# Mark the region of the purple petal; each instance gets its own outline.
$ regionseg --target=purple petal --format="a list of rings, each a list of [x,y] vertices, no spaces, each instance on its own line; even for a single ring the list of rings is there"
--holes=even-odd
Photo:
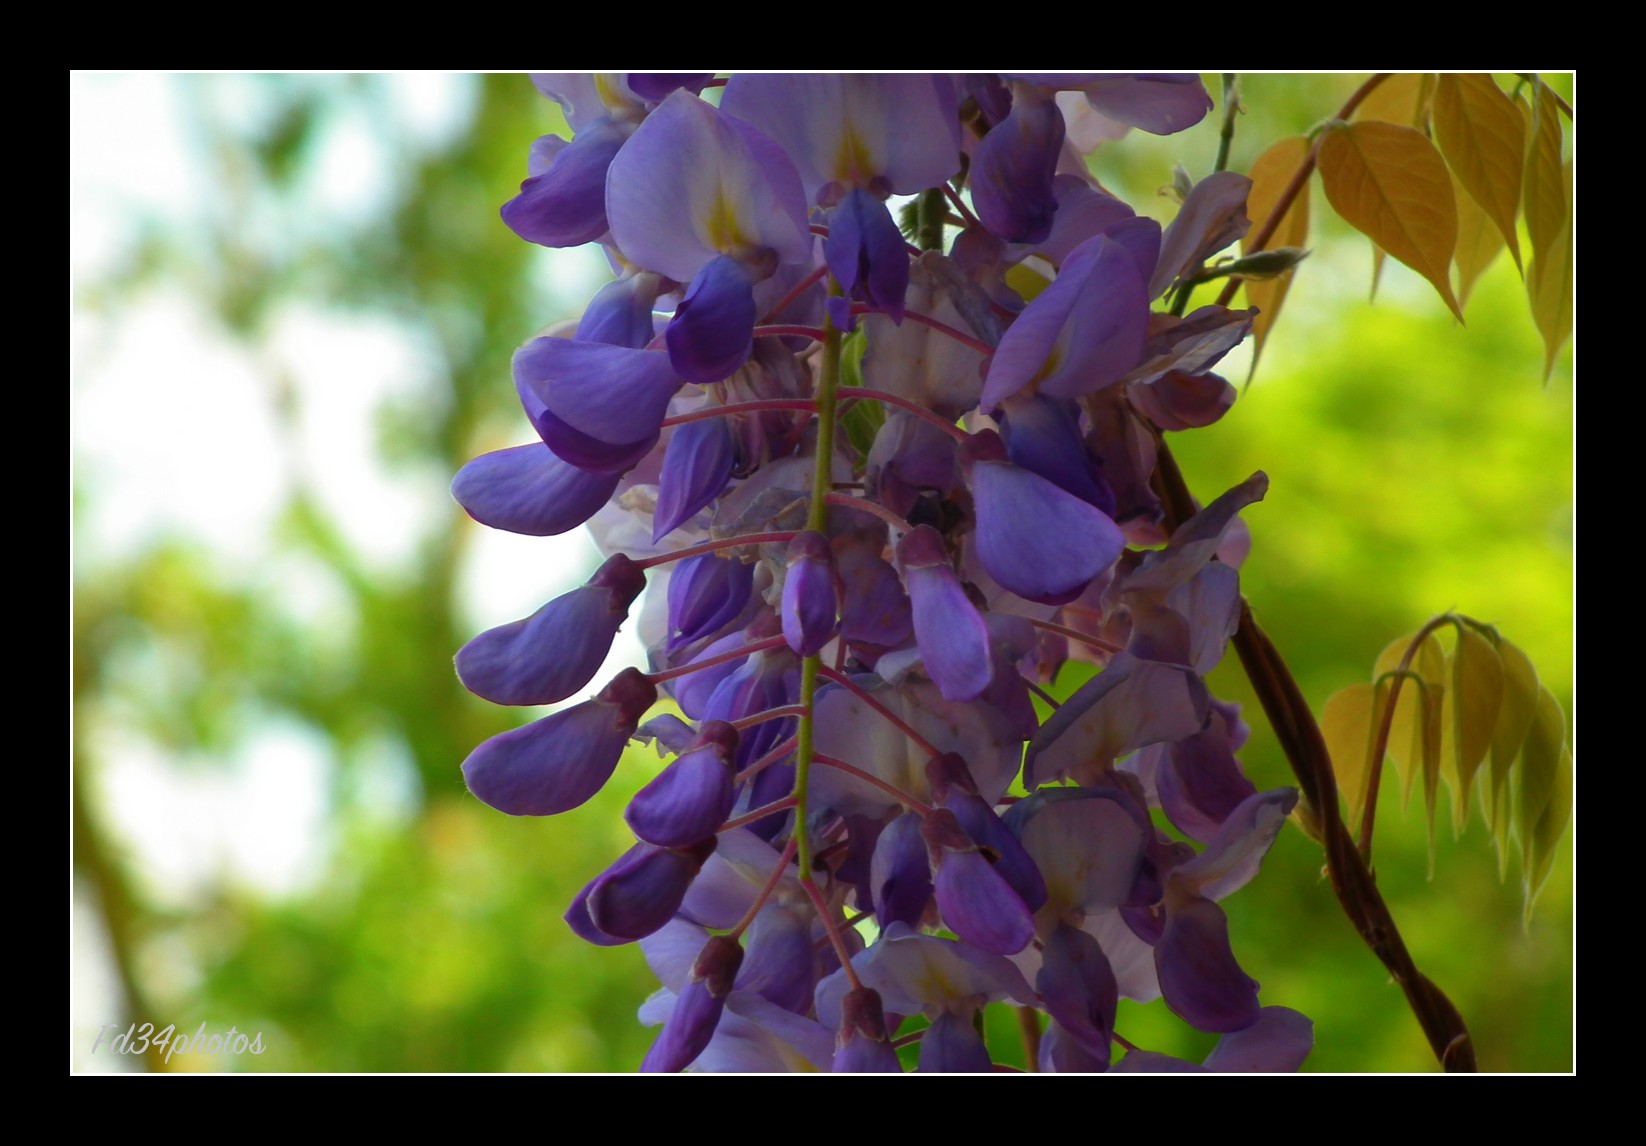
[[[753,330],[757,314],[749,271],[738,261],[723,254],[708,261],[693,278],[666,331],[669,360],[677,374],[688,381],[706,385],[725,380],[747,361],[753,347]]]
[[[713,633],[741,614],[750,597],[755,566],[711,553],[678,562],[668,584],[669,652]]]
[[[992,409],[1032,382],[1038,382],[1041,392],[1056,397],[1078,397],[1117,382],[1139,364],[1147,335],[1149,316],[1143,281],[1129,248],[1103,235],[1079,245],[1064,263],[1056,280],[1030,303],[1001,337],[979,402],[984,409]]]
[[[1029,746],[1024,768],[1024,782],[1031,786],[1065,775],[1081,776],[1105,768],[1115,759],[1153,743],[1182,739],[1197,732],[1205,723],[1209,697],[1201,677],[1185,666],[1142,661],[1124,653],[1113,656],[1108,667],[1081,687],[1041,727]]]
[[[1124,535],[1109,517],[1093,505],[1031,471],[1004,461],[978,461],[970,468],[977,521],[975,543],[978,556],[989,573],[1001,586],[1023,598],[1047,604],[1064,604],[1078,595],[1092,579],[1115,563],[1126,546]]]
[[[1313,1022],[1303,1015],[1286,1007],[1264,1007],[1254,1025],[1223,1037],[1204,1062],[1205,1069],[1216,1072],[1289,1073],[1297,1071],[1313,1048]]]
[[[642,1072],[672,1073],[685,1069],[707,1048],[718,1026],[743,954],[736,940],[725,936],[708,939],[663,1029],[640,1068]]]
[[[638,838],[661,847],[684,847],[714,834],[728,817],[736,800],[733,759],[738,739],[735,730],[723,722],[707,722],[699,735],[706,743],[682,754],[634,796],[625,812],[625,819]]]
[[[1182,131],[1197,124],[1212,107],[1212,101],[1197,74],[1140,74],[1115,76],[1082,86],[1088,100],[1095,109],[1112,119],[1157,135],[1167,135]]]
[[[948,563],[940,535],[929,526],[920,526],[900,540],[897,552],[903,564],[910,599],[914,630],[926,670],[945,698],[952,701],[971,700],[984,691],[992,680],[993,664],[987,626]]]
[[[606,176],[610,164],[627,137],[627,133],[604,118],[579,131],[569,145],[559,150],[547,170],[522,182],[520,193],[501,208],[501,219],[521,238],[552,248],[573,247],[598,239],[608,231],[605,203]]]
[[[1035,983],[1049,1016],[1100,1065],[1086,1069],[1106,1070],[1110,1057],[1110,1045],[1119,996],[1116,980],[1108,959],[1095,939],[1084,932],[1061,923],[1045,944],[1044,961]]]
[[[796,1014],[805,1014],[810,1008],[816,983],[811,932],[812,916],[768,903],[748,929],[746,956],[736,980],[738,990],[758,993],[772,1003]]]
[[[1210,900],[1190,895],[1175,902],[1168,898],[1167,924],[1155,951],[1156,965],[1162,994],[1171,1010],[1199,1030],[1226,1033],[1248,1028],[1259,1019],[1258,983],[1245,974],[1238,965],[1229,944],[1227,919],[1222,909]]]
[[[1038,243],[1048,238],[1058,206],[1053,184],[1065,134],[1063,115],[1052,100],[1020,89],[1008,118],[993,127],[974,150],[969,176],[976,213],[986,228],[1007,242]]]
[[[909,279],[909,258],[902,235],[887,205],[866,190],[857,189],[827,215],[829,233],[824,243],[824,254],[832,272],[846,294],[851,295],[861,287],[861,296],[885,312],[896,323],[902,320]]]
[[[932,895],[932,877],[925,844],[921,834],[921,818],[911,812],[894,819],[880,834],[873,852],[870,881],[873,895],[873,906],[879,926],[883,929],[897,921],[917,928]]]
[[[613,281],[600,289],[587,306],[577,328],[575,341],[596,342],[643,350],[655,336],[654,306],[664,281],[656,274],[637,272]]]
[[[675,90],[684,89],[696,95],[714,77],[713,73],[673,74],[662,73],[627,73],[626,80],[628,87],[635,95],[650,102],[660,102]]]
[[[494,703],[509,705],[545,705],[559,702],[584,688],[600,668],[631,604],[645,586],[644,573],[621,553],[606,561],[588,584],[551,601],[528,618],[491,629],[468,642],[455,656],[457,673],[467,689]]]
[[[1198,266],[1213,254],[1244,236],[1251,225],[1245,209],[1252,180],[1234,172],[1220,170],[1195,185],[1176,217],[1164,232],[1159,258],[1149,282],[1148,297],[1151,301],[1161,296],[1180,275]]]
[[[752,256],[765,247],[776,251],[782,261],[805,262],[810,252],[804,194],[791,160],[764,135],[684,91],[673,92],[645,119],[612,162],[607,181],[607,211],[613,236],[629,261],[682,282],[690,282],[704,265],[719,255]]]
[[[476,521],[495,528],[530,536],[554,536],[582,525],[612,497],[621,475],[592,473],[560,459],[541,442],[486,453],[463,466],[452,482],[452,495]]]
[[[968,1016],[946,1011],[937,1016],[922,1037],[917,1073],[989,1073],[994,1069],[988,1050]]]
[[[562,449],[556,435],[575,445],[585,441],[603,447],[613,455],[640,449],[642,457],[656,440],[670,400],[682,384],[664,354],[598,343],[539,337],[517,351],[512,362],[517,387],[530,392],[542,405],[544,412],[535,419],[539,431],[563,459],[585,465]]]
[[[974,848],[969,850],[944,850],[934,882],[934,892],[944,923],[961,939],[983,950],[1009,956],[1023,950],[1034,937],[1033,918],[1023,901],[982,853]]]
[[[489,805],[510,815],[553,815],[581,806],[608,781],[641,716],[657,698],[654,686],[635,669],[626,669],[596,698],[494,737],[477,747],[461,766],[471,793]]]
[[[652,539],[655,543],[714,501],[724,490],[732,472],[734,461],[731,431],[722,417],[678,425],[670,437],[658,482],[658,496],[653,518]]]
[[[696,845],[684,849],[646,847],[626,855],[593,882],[587,898],[587,912],[592,923],[599,931],[618,939],[637,940],[655,932],[666,924],[679,908],[687,890],[705,860],[715,847],[715,837],[710,836]]]
[[[783,632],[791,649],[801,657],[816,655],[836,632],[836,582],[829,543],[821,534],[808,530],[800,533],[790,542],[787,558],[788,563],[781,601],[781,613]]]

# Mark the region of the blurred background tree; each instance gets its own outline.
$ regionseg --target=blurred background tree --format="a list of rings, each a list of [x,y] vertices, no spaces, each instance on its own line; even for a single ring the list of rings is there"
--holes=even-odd
[[[629,843],[620,810],[656,762],[634,749],[604,793],[575,813],[542,821],[503,818],[466,795],[457,764],[512,715],[466,694],[449,668],[452,652],[479,629],[518,617],[584,578],[598,557],[586,538],[508,538],[470,523],[444,491],[452,472],[479,452],[531,439],[508,380],[511,351],[545,325],[570,318],[608,273],[597,251],[549,252],[517,240],[498,220],[536,135],[565,130],[557,109],[517,76],[78,76],[71,77],[71,407],[73,595],[71,1069],[318,1071],[632,1071],[652,1039],[633,1014],[655,984],[636,948],[590,949],[560,921],[571,896]],[[1205,500],[1261,467],[1274,486],[1247,516],[1255,539],[1243,586],[1316,708],[1337,688],[1365,677],[1383,644],[1449,607],[1491,622],[1528,651],[1569,714],[1572,700],[1572,385],[1569,347],[1544,386],[1543,355],[1513,263],[1501,255],[1473,292],[1463,330],[1416,275],[1390,262],[1370,304],[1370,245],[1318,210],[1313,248],[1251,388],[1218,427],[1173,439],[1192,488]],[[1572,877],[1569,839],[1529,926],[1479,824],[1454,841],[1443,825],[1432,883],[1420,810],[1402,814],[1396,784],[1385,786],[1377,850],[1380,883],[1419,965],[1451,995],[1474,1030],[1483,1070],[1563,1071],[1572,1069]],[[1317,1022],[1312,1071],[1432,1070],[1432,1058],[1398,991],[1337,910],[1314,844],[1288,829],[1254,890],[1229,902],[1238,953],[1269,1001],[1300,1008]],[[1093,170],[1142,212],[1169,219],[1172,164],[1204,177],[1217,150],[1218,115],[1165,141],[1136,133],[1097,152]],[[1231,167],[1334,110],[1362,76],[1246,75]],[[265,1055],[132,1058],[90,1051],[100,1025],[147,1021],[264,1033]],[[1212,684],[1245,705],[1255,732],[1243,760],[1261,788],[1291,781],[1232,656]],[[1161,1008],[1123,1005],[1119,1028],[1141,1046],[1190,1056],[1207,1048]],[[1243,382],[1250,355],[1225,361],[1227,376]],[[611,667],[641,654],[620,639]]]

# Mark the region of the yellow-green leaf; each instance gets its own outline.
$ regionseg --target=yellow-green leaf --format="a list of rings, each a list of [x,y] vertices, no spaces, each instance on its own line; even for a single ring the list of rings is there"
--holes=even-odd
[[[1431,705],[1423,699],[1427,690],[1417,687],[1421,681],[1435,693],[1435,707],[1438,716],[1438,702],[1444,693],[1447,672],[1445,651],[1432,631],[1426,637],[1412,658],[1409,667],[1411,675],[1405,679],[1393,714],[1387,751],[1403,781],[1403,801],[1409,801],[1412,785],[1425,759],[1425,724],[1423,714]],[[1415,634],[1411,634],[1388,644],[1380,655],[1374,669],[1374,682],[1389,677],[1389,688]],[[1431,756],[1438,764],[1438,750]]]
[[[1533,317],[1545,344],[1545,382],[1549,377],[1556,356],[1571,333],[1573,320],[1573,268],[1572,257],[1573,217],[1570,209],[1571,197],[1572,163],[1567,163],[1563,172],[1567,192],[1566,211],[1562,224],[1546,248],[1535,248],[1528,276],[1528,286]]]
[[[1504,247],[1504,241],[1498,229],[1485,212],[1457,182],[1454,173],[1454,193],[1459,215],[1459,236],[1454,258],[1456,281],[1454,285],[1460,305],[1466,309],[1474,285]]]
[[[1500,855],[1500,874],[1506,870],[1510,819],[1506,798],[1506,783],[1528,733],[1537,709],[1540,686],[1536,671],[1526,654],[1509,640],[1500,638],[1497,650],[1503,674],[1504,687],[1492,738],[1489,788],[1486,801],[1487,814]]]
[[[1547,879],[1558,844],[1571,818],[1573,795],[1572,754],[1569,745],[1562,743],[1549,800],[1533,829],[1529,863],[1526,870],[1524,913],[1528,919],[1536,899]]]
[[[1433,73],[1400,73],[1388,77],[1363,99],[1355,114],[1358,120],[1375,120],[1421,128],[1428,110],[1434,79]]]
[[[1381,248],[1429,280],[1460,322],[1463,315],[1449,285],[1449,270],[1457,242],[1458,225],[1451,178],[1439,153],[1420,131],[1370,119],[1328,129],[1320,146],[1319,165],[1327,198],[1342,217]]]
[[[1309,155],[1310,143],[1302,135],[1279,140],[1258,157],[1248,173],[1252,183],[1247,200],[1247,210],[1255,231],[1263,227],[1277,205],[1281,194]],[[1289,271],[1265,281],[1246,280],[1244,287],[1248,303],[1260,311],[1253,325],[1255,344],[1252,367],[1254,371],[1269,332],[1277,319],[1295,271]],[[1309,225],[1309,181],[1305,182],[1266,244],[1266,250],[1284,246],[1306,248]],[[1243,253],[1251,253],[1251,249],[1243,244]]]
[[[1521,264],[1516,225],[1525,152],[1525,122],[1513,102],[1488,74],[1440,74],[1433,105],[1434,133],[1439,149],[1470,198],[1486,212],[1507,244],[1519,268]]]
[[[1356,831],[1365,799],[1370,773],[1370,757],[1376,732],[1374,717],[1379,690],[1369,683],[1360,682],[1346,687],[1327,700],[1319,723],[1334,767],[1340,793],[1346,804],[1346,821],[1352,833]]]
[[[1457,627],[1457,645],[1450,659],[1451,676],[1450,705],[1447,710],[1448,776],[1453,793],[1453,833],[1460,834],[1468,819],[1469,799],[1475,775],[1490,750],[1504,691],[1504,671],[1497,652],[1490,640],[1468,625],[1459,623]]]
[[[1530,138],[1525,157],[1523,181],[1524,211],[1531,242],[1534,262],[1553,246],[1570,213],[1565,191],[1565,179],[1562,171],[1559,114],[1553,95],[1542,81],[1538,81],[1532,99]]]
[[[1565,736],[1564,718],[1555,699],[1548,689],[1540,687],[1533,719],[1523,749],[1517,776],[1515,807],[1515,824],[1520,843],[1523,873],[1529,899],[1532,892],[1532,879],[1537,860],[1543,857],[1537,845],[1539,821],[1554,803],[1554,812],[1560,812],[1554,794],[1561,781],[1561,767]]]

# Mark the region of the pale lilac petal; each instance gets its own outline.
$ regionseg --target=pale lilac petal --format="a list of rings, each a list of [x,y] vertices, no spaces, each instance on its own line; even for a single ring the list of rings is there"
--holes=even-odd
[[[1251,225],[1244,208],[1252,185],[1249,178],[1231,171],[1220,171],[1212,174],[1195,185],[1177,215],[1165,230],[1159,258],[1148,286],[1148,299],[1157,299],[1182,274],[1197,267],[1213,254],[1242,237]]]
[[[613,237],[630,261],[681,282],[690,282],[707,262],[719,255],[752,259],[763,249],[775,250],[783,261],[805,262],[810,250],[803,192],[791,161],[766,137],[685,91],[676,91],[648,116],[612,161],[607,180],[607,212]]]
[[[1140,661],[1124,653],[1113,656],[1108,667],[1081,687],[1041,727],[1029,746],[1024,769],[1025,784],[1034,785],[1065,775],[1084,776],[1137,749],[1153,743],[1178,740],[1197,732],[1205,723],[1209,697],[1200,676],[1185,666]]]
[[[1157,135],[1169,135],[1185,130],[1200,122],[1211,109],[1212,101],[1197,73],[1119,75],[1083,85],[1088,100],[1095,109],[1109,118]]]
[[[1255,877],[1263,859],[1297,802],[1298,792],[1293,788],[1281,788],[1253,794],[1230,813],[1204,851],[1194,859],[1174,869],[1169,877],[1171,885],[1186,893],[1217,901],[1238,890]]]

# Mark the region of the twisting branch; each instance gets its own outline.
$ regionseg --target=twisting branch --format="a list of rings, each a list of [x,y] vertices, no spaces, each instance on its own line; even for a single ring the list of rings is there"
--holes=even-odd
[[[1370,871],[1342,819],[1335,775],[1322,733],[1302,692],[1271,640],[1255,622],[1249,604],[1242,597],[1239,629],[1234,638],[1235,648],[1307,802],[1317,817],[1332,885],[1344,911],[1364,941],[1400,985],[1441,1066],[1448,1072],[1474,1072],[1477,1068],[1472,1040],[1461,1014],[1444,993],[1417,969]],[[1157,469],[1170,527],[1174,529],[1197,511],[1176,461],[1162,437],[1159,442]]]

